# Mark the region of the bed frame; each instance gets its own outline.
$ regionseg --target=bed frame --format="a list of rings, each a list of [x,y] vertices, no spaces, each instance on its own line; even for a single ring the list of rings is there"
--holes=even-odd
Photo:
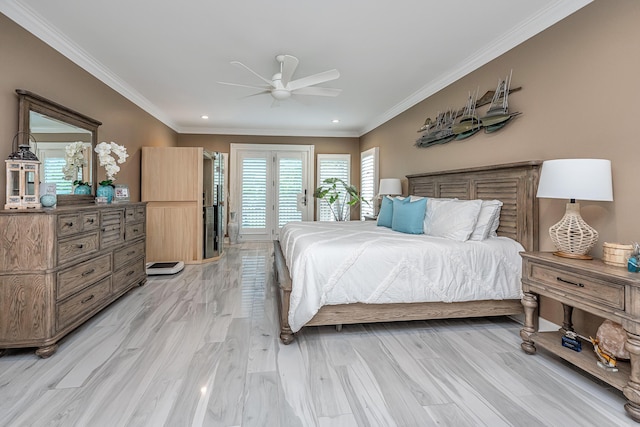
[[[498,235],[509,237],[519,242],[528,251],[535,251],[538,247],[538,206],[536,196],[541,160],[412,175],[407,176],[409,184],[409,194],[428,197],[455,197],[459,199],[498,199],[504,203],[501,211]],[[362,323],[493,316],[518,314],[524,312],[520,299],[514,300],[488,300],[446,303],[441,302],[388,304],[367,304],[361,303],[323,306],[318,312],[305,326],[336,325]],[[278,240],[274,242],[274,269],[278,292],[278,301],[281,331],[280,338],[285,345],[293,341],[294,335],[289,326],[288,317],[290,297],[292,286],[291,278]]]

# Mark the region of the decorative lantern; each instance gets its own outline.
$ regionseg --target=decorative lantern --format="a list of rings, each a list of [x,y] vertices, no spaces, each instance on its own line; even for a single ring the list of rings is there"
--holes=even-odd
[[[11,153],[6,161],[6,200],[5,209],[15,209],[38,208],[42,207],[39,201],[39,186],[40,182],[39,173],[39,169],[40,162],[34,153],[31,153],[29,144],[20,144],[17,151]]]

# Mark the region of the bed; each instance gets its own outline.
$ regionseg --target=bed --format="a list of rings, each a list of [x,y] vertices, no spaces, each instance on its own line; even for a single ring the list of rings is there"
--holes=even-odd
[[[480,199],[485,200],[500,200],[503,204],[500,213],[500,224],[496,235],[510,238],[519,243],[523,249],[528,251],[537,250],[538,242],[538,209],[536,193],[541,161],[529,161],[516,163],[412,175],[407,176],[409,185],[409,194],[431,198],[456,198],[462,200]],[[508,315],[519,314],[523,311],[519,296],[511,294],[511,298],[469,300],[458,302],[439,301],[427,302],[379,303],[386,299],[378,295],[371,303],[323,304],[307,322],[306,317],[293,318],[293,330],[290,323],[290,311],[293,286],[306,286],[298,273],[293,281],[280,241],[274,241],[274,271],[277,284],[281,341],[285,344],[293,342],[295,332],[303,326],[341,325],[345,324],[455,318]],[[364,240],[374,225],[373,221],[368,224],[353,224]],[[328,227],[320,222],[297,226],[295,231],[305,227]],[[323,234],[324,230],[317,228],[309,232]],[[300,302],[294,291],[294,308]],[[333,224],[333,226],[344,227],[348,225]],[[499,242],[509,239],[494,239]]]

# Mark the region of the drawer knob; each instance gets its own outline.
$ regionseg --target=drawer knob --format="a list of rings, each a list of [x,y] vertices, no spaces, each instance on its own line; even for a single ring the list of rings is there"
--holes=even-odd
[[[132,232],[137,233],[139,230],[137,228],[132,230],[134,231]]]
[[[584,286],[582,283],[578,283],[563,279],[561,277],[557,277],[557,281],[564,283],[573,285],[579,287],[584,288]]]
[[[81,301],[82,304],[86,303],[90,301],[94,298],[94,295],[93,294],[91,295],[90,296],[86,298]]]
[[[90,219],[89,219],[86,221],[90,224],[93,224],[94,223],[94,219],[92,218]]]
[[[84,247],[84,245],[83,244],[79,244],[75,246],[79,249],[85,248]]]
[[[69,222],[65,223],[65,226],[71,227],[73,226],[73,222]]]
[[[91,274],[95,272],[95,268],[93,268],[91,269],[86,271],[82,273],[83,278],[84,277]]]
[[[129,256],[135,254],[135,250],[131,250],[133,251],[129,251],[127,254],[127,256]]]
[[[126,275],[128,277],[134,274],[135,272],[135,270],[133,270],[129,271]]]

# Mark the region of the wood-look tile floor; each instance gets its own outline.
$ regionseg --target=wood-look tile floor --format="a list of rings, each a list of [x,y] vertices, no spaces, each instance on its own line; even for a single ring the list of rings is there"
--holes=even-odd
[[[38,359],[31,350],[12,350],[0,360],[0,426],[477,426],[606,426],[635,425],[625,413],[623,396],[546,353],[529,356],[520,351],[519,324],[505,318],[435,321],[345,326],[341,333],[330,327],[305,329],[289,347],[278,341],[277,312],[272,274],[271,244],[245,244],[229,247],[220,262],[189,267],[174,277],[151,276],[145,286],[135,289],[60,342],[58,352],[48,359]]]

